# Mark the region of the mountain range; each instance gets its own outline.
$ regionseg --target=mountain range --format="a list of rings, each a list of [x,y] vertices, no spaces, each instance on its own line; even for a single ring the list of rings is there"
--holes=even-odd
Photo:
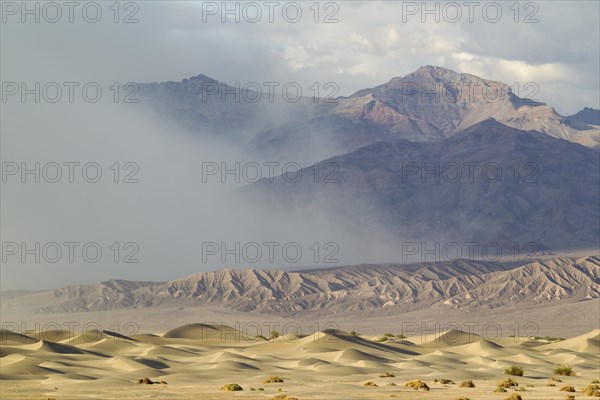
[[[367,240],[377,231],[395,240],[428,243],[492,243],[505,250],[517,245],[522,250],[533,244],[530,261],[478,261],[461,259],[431,263],[358,265],[331,269],[298,271],[221,269],[167,282],[145,282],[113,280],[93,285],[77,285],[54,290],[2,292],[2,309],[54,313],[213,305],[234,311],[286,316],[377,310],[425,310],[435,307],[480,311],[519,307],[540,307],[564,302],[593,309],[599,296],[600,260],[597,256],[531,260],[540,250],[586,249],[587,254],[596,254],[600,237],[599,110],[587,108],[566,118],[546,104],[518,97],[508,85],[428,65],[407,76],[327,102],[304,98],[293,104],[279,97],[252,102],[214,95],[220,90],[237,90],[203,75],[177,82],[141,84],[140,94],[159,116],[177,122],[196,135],[216,135],[238,143],[261,159],[288,160],[320,144],[329,144],[310,154],[317,159],[320,179],[289,180],[284,174],[236,189],[235,194],[250,202],[268,200],[272,214],[318,207],[345,231],[361,232]],[[315,171],[305,167],[300,175],[312,177]],[[497,94],[497,100],[490,101],[490,90]]]
[[[569,117],[560,116],[552,107],[540,102],[517,96],[526,89],[434,66],[425,66],[412,73],[375,87],[360,90],[350,96],[331,99],[302,98],[292,103],[275,94],[271,97],[243,90],[202,75],[176,82],[142,84],[140,94],[160,116],[173,119],[198,135],[212,134],[234,141],[259,160],[296,161],[305,166],[319,161],[319,168],[331,167],[335,170],[322,171],[322,177],[334,177],[335,184],[307,179],[292,183],[284,176],[262,181],[240,191],[238,195],[251,194],[250,200],[274,202],[286,213],[292,208],[318,207],[345,229],[357,231],[368,229],[383,230],[401,240],[494,242],[503,247],[533,243],[540,249],[596,248],[600,240],[600,203],[598,146],[600,138],[600,110],[587,108]],[[311,166],[301,171],[303,176],[311,176]]]
[[[89,285],[68,286],[61,289],[24,293],[2,292],[2,308],[42,313],[64,313],[126,309],[216,306],[235,311],[266,315],[290,317],[325,314],[346,314],[354,312],[383,310],[401,312],[438,307],[469,312],[519,307],[548,307],[558,304],[580,303],[593,310],[600,296],[600,258],[591,256],[582,258],[566,257],[516,262],[500,262],[465,260],[403,264],[358,265],[324,269],[298,271],[266,270],[239,270],[227,269],[200,273],[167,282],[139,282],[115,280]]]
[[[377,143],[319,162],[319,179],[313,179],[315,172],[312,166],[301,171],[301,176],[310,178],[294,181],[284,174],[273,179],[265,178],[245,189],[261,202],[270,201],[280,205],[284,213],[295,208],[319,207],[346,230],[361,231],[383,227],[402,240],[434,242],[493,242],[505,247],[515,244],[535,243],[538,249],[595,248],[600,237],[600,186],[600,161],[595,150],[538,132],[517,130],[491,119],[470,127],[444,140],[428,143],[400,140]]]
[[[372,88],[360,90],[348,97],[324,98],[303,97],[290,102],[283,97],[281,90],[260,94],[249,89],[240,89],[241,84],[228,84],[200,75],[178,82],[139,84],[142,99],[160,113],[173,118],[187,128],[202,133],[209,132],[245,143],[260,155],[275,157],[294,157],[298,159],[307,151],[325,143],[333,144],[343,152],[351,151],[376,142],[400,139],[422,142],[441,141],[471,126],[490,118],[517,129],[538,131],[596,149],[600,142],[597,116],[600,110],[586,109],[574,116],[564,117],[546,104],[518,96],[509,85],[499,82],[434,66],[425,66],[412,73]],[[525,82],[513,89],[524,93],[532,91]]]

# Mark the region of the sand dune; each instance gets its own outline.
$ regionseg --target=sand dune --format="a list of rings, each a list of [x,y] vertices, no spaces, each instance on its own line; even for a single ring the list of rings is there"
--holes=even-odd
[[[302,399],[380,399],[392,397],[403,399],[454,399],[463,395],[478,399],[499,399],[503,397],[494,392],[495,382],[504,378],[504,368],[517,364],[525,369],[525,376],[515,378],[522,386],[529,385],[523,395],[524,400],[562,398],[557,387],[545,386],[553,376],[553,368],[560,364],[570,364],[578,376],[560,378],[579,389],[598,377],[600,357],[598,350],[599,331],[593,331],[583,335],[554,343],[533,342],[527,339],[503,338],[495,340],[455,330],[445,331],[421,341],[391,340],[380,344],[366,337],[340,332],[327,331],[301,337],[291,335],[273,340],[249,340],[233,328],[223,325],[187,324],[168,331],[162,335],[142,334],[129,337],[102,331],[74,335],[69,339],[55,342],[35,339],[39,334],[30,331],[27,335],[2,331],[1,397],[13,399],[61,398],[68,399],[84,398],[123,399],[149,397],[169,399],[270,399],[281,392]],[[416,392],[402,385],[411,379],[421,379],[432,388],[427,392]],[[471,389],[460,388],[458,384],[442,384],[435,381],[443,378],[457,381],[472,379],[477,387]],[[233,382],[240,384],[245,390],[229,394],[219,390],[222,385]],[[138,385],[137,380],[145,377],[168,384]],[[268,376],[280,376],[284,383],[262,383]],[[375,383],[377,387],[363,387],[367,379]],[[238,334],[246,340],[234,340],[233,334]]]

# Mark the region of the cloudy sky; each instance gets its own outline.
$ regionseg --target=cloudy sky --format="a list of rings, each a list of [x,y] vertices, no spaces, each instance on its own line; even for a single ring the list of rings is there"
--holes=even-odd
[[[553,105],[559,113],[570,114],[586,106],[599,107],[599,3],[595,1],[479,2],[472,6],[465,2],[432,2],[423,7],[422,2],[378,1],[319,2],[316,8],[313,2],[276,2],[270,7],[267,2],[229,3],[227,7],[238,12],[227,15],[224,24],[222,2],[164,1],[142,1],[122,4],[117,17],[109,2],[101,2],[102,16],[97,23],[85,22],[83,6],[73,9],[73,23],[68,22],[69,10],[62,6],[62,17],[56,23],[48,23],[56,14],[53,9],[40,10],[40,23],[33,23],[34,16],[26,15],[27,23],[20,23],[23,10],[4,10],[2,32],[2,81],[38,80],[45,81],[168,81],[204,74],[224,82],[299,82],[308,87],[311,82],[337,82],[341,95],[382,83],[393,77],[406,75],[423,65],[437,65],[521,86],[534,81],[539,87],[538,99]],[[85,14],[89,20],[94,18],[95,8],[90,7]],[[135,23],[122,23],[125,19],[139,21]],[[302,14],[296,19],[298,7]]]
[[[201,73],[228,83],[299,82],[303,88],[334,81],[343,96],[412,72],[424,65],[437,65],[522,87],[533,81],[539,89],[535,99],[552,104],[558,112],[568,116],[586,106],[599,107],[599,1],[544,2],[475,2],[471,9],[464,3],[428,3],[424,10],[421,2],[264,2],[228,3],[229,14],[224,16],[221,2],[163,1],[120,2],[117,10],[112,2],[81,2],[72,10],[44,5],[63,2],[27,2],[29,9],[39,8],[39,19],[21,9],[23,2],[2,1],[1,83],[96,82],[107,84],[118,82],[178,81]],[[105,103],[89,104],[76,95],[77,102],[54,104],[12,101],[2,103],[1,156],[5,173],[5,163],[49,166],[66,162],[97,163],[104,174],[101,181],[91,184],[82,179],[79,167],[74,181],[23,183],[14,175],[2,186],[2,243],[26,243],[27,248],[51,243],[80,242],[75,262],[66,262],[67,253],[57,262],[37,262],[29,255],[24,263],[18,253],[2,261],[1,289],[37,289],[109,279],[166,280],[217,267],[221,264],[201,261],[199,244],[211,240],[300,242],[308,255],[312,243],[326,244],[333,238],[340,244],[339,263],[378,261],[370,256],[375,253],[385,261],[392,259],[385,250],[396,246],[381,237],[347,237],[318,214],[293,216],[282,222],[270,221],[269,210],[246,209],[221,185],[200,185],[198,171],[203,160],[243,160],[245,155],[222,143],[208,143],[144,114]],[[105,255],[99,263],[82,260],[81,245],[98,242]],[[123,177],[137,166],[136,184],[123,184]],[[141,262],[124,265],[127,254]],[[260,267],[281,267],[282,263],[271,263]],[[120,175],[114,184],[115,162]]]

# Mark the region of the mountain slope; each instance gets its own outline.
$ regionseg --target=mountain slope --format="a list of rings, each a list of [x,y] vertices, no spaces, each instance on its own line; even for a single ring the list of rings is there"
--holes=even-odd
[[[258,199],[276,201],[285,210],[307,207],[321,207],[334,221],[351,230],[387,229],[400,238],[408,238],[412,241],[498,243],[502,246],[512,243],[535,243],[539,248],[572,248],[597,246],[600,234],[598,205],[600,201],[600,167],[597,152],[588,148],[536,132],[527,132],[508,127],[493,120],[487,120],[443,141],[425,144],[405,141],[384,142],[366,146],[354,152],[331,158],[320,163],[323,168],[334,165],[336,169],[334,183],[304,179],[294,183],[281,176],[271,182],[263,180],[244,189]],[[301,176],[313,176],[307,169]]]
[[[4,300],[2,305],[3,309],[32,309],[38,312],[67,312],[167,306],[189,306],[215,305],[239,311],[288,316],[323,312],[346,313],[355,311],[393,308],[395,311],[423,309],[434,306],[460,307],[463,311],[500,308],[508,306],[542,305],[557,302],[597,301],[600,296],[599,282],[600,270],[600,257],[561,258],[523,263],[501,263],[461,260],[433,263],[423,263],[403,265],[364,265],[309,271],[286,272],[277,270],[222,270],[197,274],[165,283],[131,283],[119,286],[124,289],[124,296],[111,296],[103,291],[98,291],[99,285],[77,286]]]
[[[354,151],[361,147],[379,142],[403,139],[419,142],[432,142],[441,141],[489,118],[493,118],[509,126],[524,130],[536,130],[552,136],[596,148],[600,141],[600,131],[598,127],[561,116],[551,107],[545,104],[521,98],[506,84],[434,66],[425,66],[412,73],[373,88],[361,90],[350,96],[327,99],[305,97],[312,91],[305,87],[303,92],[305,96],[291,102],[286,100],[280,87],[272,93],[265,87],[223,83],[202,75],[178,82],[171,82],[139,84],[141,102],[150,106],[164,118],[170,118],[197,134],[214,134],[237,142],[263,156],[302,160],[304,155],[326,147],[324,158],[342,152]],[[522,93],[530,92],[522,82],[519,88]]]

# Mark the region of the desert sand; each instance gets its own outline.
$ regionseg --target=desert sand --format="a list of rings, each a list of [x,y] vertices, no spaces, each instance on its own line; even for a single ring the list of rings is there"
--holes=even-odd
[[[524,376],[511,376],[519,383],[518,390],[524,400],[565,399],[568,393],[578,399],[592,398],[582,393],[581,389],[600,377],[600,330],[559,341],[514,337],[488,338],[472,333],[455,330],[401,339],[394,336],[380,343],[382,335],[374,336],[334,331],[319,332],[304,336],[280,336],[271,340],[247,336],[231,327],[196,323],[182,326],[157,334],[140,333],[130,336],[96,330],[74,333],[67,329],[42,332],[28,331],[19,333],[3,329],[1,346],[0,397],[6,399],[271,399],[278,396],[301,399],[458,399],[462,396],[471,399],[505,399],[516,390],[510,387],[505,393],[494,392],[497,382],[506,378],[504,369],[516,364],[524,369]],[[555,376],[553,369],[559,365],[570,365],[577,376]],[[406,382],[416,379],[426,382],[430,390],[415,390],[404,386]],[[221,387],[230,383],[239,384],[244,390],[232,392],[220,391]],[[565,385],[575,386],[575,394],[559,391]],[[282,383],[263,383],[271,376],[281,377]],[[142,377],[164,384],[137,384]],[[460,387],[463,380],[473,380],[474,388]],[[443,378],[455,383],[440,383]],[[370,381],[377,386],[363,386]]]

